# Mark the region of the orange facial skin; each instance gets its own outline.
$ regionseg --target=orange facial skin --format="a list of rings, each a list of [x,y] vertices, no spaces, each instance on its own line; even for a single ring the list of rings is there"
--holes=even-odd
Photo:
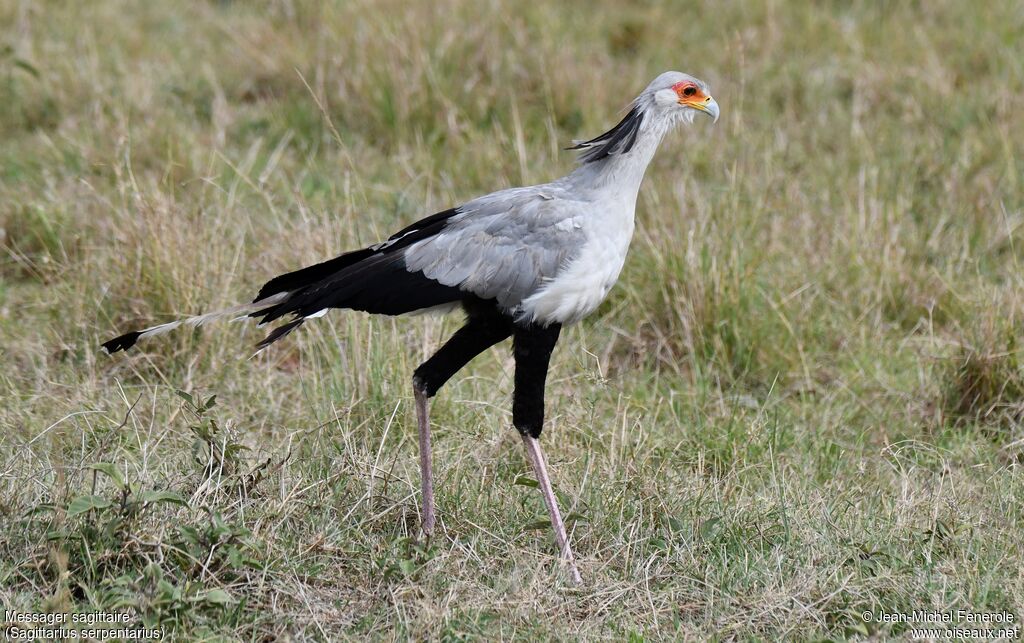
[[[673,85],[672,88],[676,93],[679,98],[679,103],[681,104],[699,108],[707,101],[708,97],[699,86],[692,82],[685,81]]]

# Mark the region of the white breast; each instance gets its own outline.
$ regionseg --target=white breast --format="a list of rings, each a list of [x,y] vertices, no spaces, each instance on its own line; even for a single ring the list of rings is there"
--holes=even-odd
[[[553,323],[569,324],[577,322],[595,310],[605,298],[617,279],[623,266],[634,228],[633,203],[621,203],[585,219],[583,226],[588,238],[577,256],[540,290],[523,301],[520,307],[520,317],[544,324]]]

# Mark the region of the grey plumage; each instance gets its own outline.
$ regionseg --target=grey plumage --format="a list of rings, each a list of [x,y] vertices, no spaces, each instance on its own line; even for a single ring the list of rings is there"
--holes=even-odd
[[[586,237],[578,221],[587,213],[586,203],[572,200],[562,185],[550,184],[544,186],[504,190],[466,203],[438,234],[411,246],[404,252],[407,270],[421,272],[429,278],[484,299],[495,299],[503,310],[514,312],[523,301],[536,292],[578,254]]]

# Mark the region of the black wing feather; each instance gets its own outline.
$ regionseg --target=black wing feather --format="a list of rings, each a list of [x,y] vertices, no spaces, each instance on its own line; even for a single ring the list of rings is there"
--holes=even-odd
[[[458,208],[452,208],[429,216],[415,222],[391,236],[386,242],[370,247],[348,252],[329,260],[275,277],[264,284],[253,301],[257,302],[278,293],[297,290],[328,278],[371,257],[401,249],[415,242],[438,233],[452,216],[459,212]]]
[[[416,242],[439,233],[457,212],[456,208],[434,214],[416,222],[393,235],[383,243],[344,254],[327,261],[276,277],[263,286],[253,303],[282,292],[290,293],[284,300],[248,315],[260,319],[260,326],[292,314],[293,319],[271,331],[258,347],[263,348],[285,336],[301,325],[305,318],[327,308],[342,308],[388,315],[396,315],[459,301],[467,295],[457,288],[443,285],[419,272],[409,272],[401,250]]]

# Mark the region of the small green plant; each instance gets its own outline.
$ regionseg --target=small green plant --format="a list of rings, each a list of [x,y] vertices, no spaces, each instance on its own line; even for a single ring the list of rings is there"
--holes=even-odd
[[[279,462],[270,457],[246,471],[247,464],[243,456],[250,449],[238,441],[238,434],[221,424],[212,416],[211,411],[216,404],[217,395],[211,395],[204,400],[184,391],[176,390],[175,394],[183,400],[185,412],[190,416],[189,428],[194,437],[191,451],[193,460],[200,468],[200,485],[208,484],[223,491],[229,496],[247,497],[267,475],[276,471],[288,460],[291,454],[286,454]]]
[[[65,503],[39,503],[24,516],[30,521],[45,515],[49,515],[46,539],[55,550],[61,553],[59,557],[68,576],[76,581],[71,590],[88,593],[107,576],[134,566],[145,557],[153,523],[157,516],[173,506],[188,507],[188,502],[180,493],[169,489],[143,489],[139,483],[132,482],[116,465],[106,462],[89,464],[85,469],[92,472],[90,493],[71,496]],[[109,481],[109,490],[103,494],[98,489],[100,473]]]
[[[170,489],[144,489],[113,463],[97,462],[85,467],[92,475],[91,492],[74,496],[61,504],[38,504],[23,517],[30,522],[48,515],[49,525],[45,538],[51,548],[49,570],[56,585],[73,599],[82,599],[105,609],[133,609],[148,627],[169,627],[183,620],[202,619],[206,611],[237,607],[238,601],[222,585],[261,565],[249,540],[249,530],[227,519],[219,512],[207,508],[196,522],[188,518],[195,512],[187,512],[177,521],[167,520],[176,507],[190,509],[189,501],[180,493]]]
[[[192,418],[189,428],[195,437],[192,448],[192,455],[195,462],[202,467],[202,476],[205,481],[216,476],[231,477],[242,469],[242,455],[249,448],[236,442],[233,435],[216,421],[209,413],[216,403],[217,395],[212,395],[204,400],[184,391],[176,390],[175,394],[184,401],[184,409]]]
[[[395,540],[387,553],[374,561],[375,565],[385,579],[418,578],[424,566],[440,552],[436,542],[422,541],[412,538],[404,537]]]

